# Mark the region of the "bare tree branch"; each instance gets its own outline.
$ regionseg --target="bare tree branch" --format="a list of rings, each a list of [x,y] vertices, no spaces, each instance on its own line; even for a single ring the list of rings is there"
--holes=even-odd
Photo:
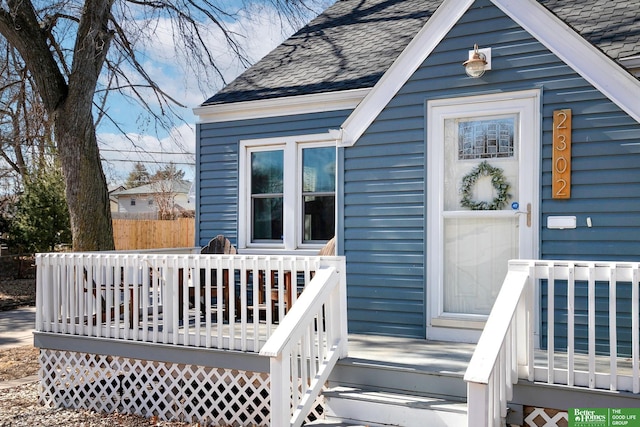
[[[8,43],[16,48],[20,53],[28,68],[32,70],[41,70],[33,75],[41,98],[47,108],[51,111],[61,102],[67,91],[67,85],[65,79],[53,58],[46,42],[46,38],[40,27],[34,8],[29,1],[17,0],[7,0],[8,10],[0,9],[0,33],[7,39]]]
[[[147,67],[147,54],[158,41],[151,29],[168,29],[178,56],[184,60],[185,74],[198,74],[198,84],[212,92],[211,79],[224,80],[224,70],[219,61],[218,50],[231,53],[244,67],[249,65],[248,54],[243,50],[242,35],[231,30],[233,21],[247,12],[252,5],[204,0],[5,0],[0,3],[0,33],[19,54],[24,70],[5,75],[26,82],[26,86],[14,86],[10,79],[0,79],[0,87],[5,87],[5,99],[0,90],[0,107],[14,114],[0,114],[0,141],[13,141],[5,147],[9,150],[19,150],[29,146],[25,141],[33,140],[34,153],[45,153],[52,141],[47,136],[46,121],[37,118],[39,114],[52,122],[56,148],[64,174],[75,249],[85,250],[110,249],[113,243],[109,203],[96,135],[96,124],[106,119],[124,131],[109,113],[110,94],[116,93],[138,104],[148,112],[142,123],[152,123],[156,131],[169,130],[180,118],[179,109],[185,105],[165,88],[161,87]],[[308,9],[307,3],[322,0],[269,0],[283,21],[296,22]],[[18,129],[16,117],[21,118],[24,129],[8,137],[12,128]],[[31,102],[29,90],[34,90],[42,103]],[[19,167],[18,161],[10,151],[3,154]],[[211,45],[211,40],[220,35],[218,46]],[[0,69],[6,69],[6,63],[0,63]],[[25,157],[24,162],[37,160]]]

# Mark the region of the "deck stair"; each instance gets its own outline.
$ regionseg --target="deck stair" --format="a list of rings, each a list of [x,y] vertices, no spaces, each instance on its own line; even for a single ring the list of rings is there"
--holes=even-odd
[[[423,340],[400,339],[385,337],[350,335],[350,356],[338,363],[329,379],[329,389],[323,393],[325,401],[325,419],[307,425],[328,426],[401,426],[405,427],[422,426],[467,426],[466,397],[466,385],[463,379],[466,362],[471,356],[473,345],[455,345],[440,343],[428,343]],[[398,354],[400,348],[405,349]]]
[[[426,425],[437,427],[466,426],[467,422],[466,402],[444,398],[404,394],[399,392],[378,391],[344,387],[337,387],[325,393],[326,420],[336,422],[353,423],[357,422],[371,427],[376,426],[388,426],[421,427]]]

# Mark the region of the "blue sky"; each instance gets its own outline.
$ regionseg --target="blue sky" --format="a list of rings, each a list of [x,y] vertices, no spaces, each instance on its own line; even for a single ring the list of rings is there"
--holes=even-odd
[[[185,58],[181,54],[176,55],[168,21],[157,23],[146,47],[145,56],[145,70],[161,88],[187,107],[179,110],[187,124],[178,124],[169,132],[161,130],[158,134],[142,108],[121,96],[113,96],[109,99],[108,112],[125,132],[126,137],[111,122],[103,121],[97,130],[105,174],[110,184],[122,184],[137,161],[143,161],[151,174],[170,160],[185,172],[185,179],[193,180],[195,172],[194,160],[195,146],[195,124],[196,118],[191,111],[222,87],[222,79],[213,79],[210,89],[200,90],[198,83],[203,78],[188,71]],[[238,39],[252,62],[256,62],[296,30],[284,25],[270,6],[251,7],[252,17],[242,13],[237,21],[228,23],[229,29],[243,36]],[[237,58],[230,54],[219,33],[212,32],[207,35],[209,47],[215,52],[216,59],[228,83],[244,70]],[[152,97],[147,102],[156,103]]]

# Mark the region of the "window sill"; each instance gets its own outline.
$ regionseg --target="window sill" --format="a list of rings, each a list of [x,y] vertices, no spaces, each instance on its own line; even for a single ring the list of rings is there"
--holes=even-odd
[[[237,251],[239,255],[289,255],[308,256],[312,256],[317,255],[321,248],[321,246],[317,248],[307,248],[294,250],[290,250],[269,248],[258,248],[254,247],[250,248],[239,248]]]

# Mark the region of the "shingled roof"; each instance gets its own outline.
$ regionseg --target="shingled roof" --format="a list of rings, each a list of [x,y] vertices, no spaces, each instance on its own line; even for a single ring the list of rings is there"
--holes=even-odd
[[[235,102],[294,95],[372,87],[417,33],[443,0],[338,0],[336,3],[258,62],[204,104]]]
[[[640,54],[640,1],[634,0],[537,0],[540,3],[570,26],[589,42],[597,47],[610,57],[620,63],[621,59]]]
[[[297,95],[373,87],[379,79],[439,6],[443,0],[338,0],[337,2],[207,101],[203,105],[220,104]],[[620,60],[640,53],[640,0],[537,0],[541,4],[583,36],[587,40],[620,64]]]

